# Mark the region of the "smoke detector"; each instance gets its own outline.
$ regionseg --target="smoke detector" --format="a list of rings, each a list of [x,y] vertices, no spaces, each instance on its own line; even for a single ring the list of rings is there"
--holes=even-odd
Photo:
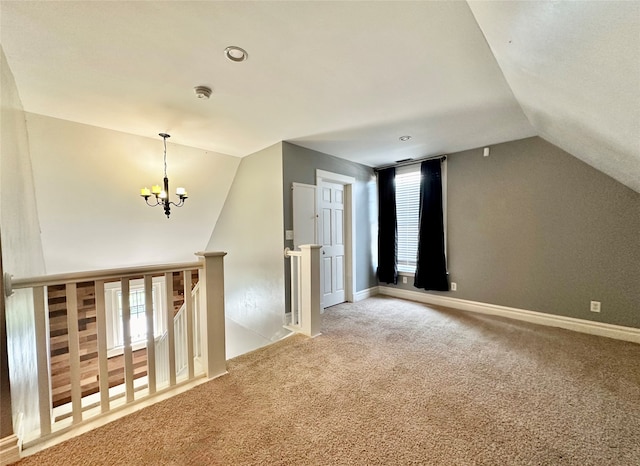
[[[211,95],[212,91],[212,89],[206,86],[198,86],[194,88],[194,89],[196,96],[199,99],[209,99]]]

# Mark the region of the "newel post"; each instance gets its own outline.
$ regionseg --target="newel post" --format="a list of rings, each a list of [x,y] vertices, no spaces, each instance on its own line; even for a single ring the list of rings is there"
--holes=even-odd
[[[226,373],[225,328],[224,270],[224,264],[223,259],[227,252],[200,252],[195,254],[201,257],[204,262],[204,268],[199,270],[199,275],[201,299],[201,334],[203,364],[207,378],[213,378]]]
[[[320,255],[321,245],[300,245],[302,254],[301,289],[300,288],[302,305],[301,314],[301,329],[302,333],[308,336],[313,337],[320,335],[321,323],[321,301],[320,278]]]

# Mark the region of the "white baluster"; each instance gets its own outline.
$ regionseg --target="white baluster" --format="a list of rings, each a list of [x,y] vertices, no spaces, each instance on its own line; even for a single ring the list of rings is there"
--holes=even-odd
[[[109,389],[108,364],[106,326],[105,291],[104,280],[98,280],[94,282],[95,290],[96,316],[97,337],[99,366],[99,384],[101,412],[104,413],[108,412],[110,408]]]
[[[155,351],[155,326],[154,319],[153,296],[153,282],[151,274],[144,274],[144,281],[145,305],[145,311],[147,335],[147,342],[146,346],[147,356],[147,369],[148,391],[150,395],[156,392],[157,388],[156,362]]]
[[[130,308],[130,286],[128,278],[121,278],[122,314],[123,344],[124,349],[125,377],[126,402],[128,403],[134,401],[134,383],[133,356],[131,341]]]
[[[186,313],[186,332],[187,340],[186,344],[187,352],[188,374],[189,379],[194,378],[194,343],[193,345],[194,337],[194,318],[193,300],[191,288],[192,282],[192,271],[190,270],[184,272],[184,299],[186,307],[185,311]]]
[[[77,288],[75,283],[66,284],[67,329],[68,333],[68,340],[71,392],[73,420],[74,424],[82,421],[82,417],[80,373],[79,339],[78,320],[77,297]]]
[[[40,426],[41,436],[51,433],[51,401],[50,368],[50,358],[49,347],[50,335],[48,321],[48,315],[45,298],[45,287],[39,286],[33,288],[33,307],[35,322],[36,351],[37,359]]]

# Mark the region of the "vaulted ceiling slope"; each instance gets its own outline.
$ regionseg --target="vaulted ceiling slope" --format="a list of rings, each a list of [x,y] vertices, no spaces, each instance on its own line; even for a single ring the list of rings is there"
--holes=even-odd
[[[521,2],[468,2],[508,83],[529,121],[540,136],[640,193],[640,2],[570,1],[538,2],[525,1]]]
[[[149,137],[163,131],[172,134],[172,142],[242,157],[283,140],[373,166],[407,158],[458,151],[538,134],[640,192],[640,163],[638,113],[640,52],[636,3],[590,2],[315,2],[176,2],[30,2],[1,0],[0,40],[14,75],[26,111]],[[250,57],[245,63],[234,63],[224,58],[223,51],[229,44],[246,48]],[[197,84],[213,87],[211,100],[197,100],[192,90]],[[398,141],[403,134],[413,136],[408,142]]]

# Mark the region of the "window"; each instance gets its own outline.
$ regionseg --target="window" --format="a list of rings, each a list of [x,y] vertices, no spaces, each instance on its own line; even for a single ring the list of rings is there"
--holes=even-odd
[[[397,235],[398,244],[397,265],[398,272],[414,274],[417,264],[417,253],[419,233],[419,219],[420,197],[421,167],[418,163],[412,165],[397,167],[395,178],[396,195]],[[445,247],[446,252],[447,232],[447,165],[446,160],[442,166],[443,215]]]
[[[122,292],[120,282],[105,283],[105,306],[107,325],[107,348],[109,357],[121,353],[124,343],[122,319]],[[145,345],[147,337],[147,327],[145,305],[145,293],[143,280],[130,280],[130,326],[132,346],[136,349]],[[165,323],[166,317],[164,312],[165,306],[165,284],[164,277],[154,277],[152,283],[152,297],[154,313],[154,336],[159,338],[164,332],[166,327]]]
[[[419,223],[420,183],[420,164],[415,164],[397,168],[395,177],[397,222],[397,241],[398,245],[397,260],[397,268],[399,272],[411,273],[415,273],[416,265],[418,243]]]
[[[131,342],[138,342],[146,339],[147,327],[145,311],[145,291],[141,288],[130,290],[130,316],[131,338]],[[117,293],[118,297],[118,310],[119,320],[122,321],[122,293],[120,289]],[[123,343],[123,340],[120,335],[116,344],[120,347]],[[155,309],[155,295],[152,296],[154,303],[153,305]]]

